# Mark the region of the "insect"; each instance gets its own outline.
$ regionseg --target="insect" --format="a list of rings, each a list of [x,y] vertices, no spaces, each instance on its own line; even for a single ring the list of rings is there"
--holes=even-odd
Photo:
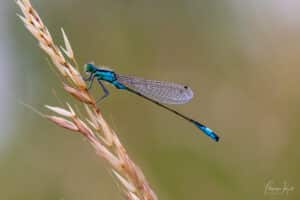
[[[206,126],[199,122],[178,112],[175,110],[163,104],[183,104],[188,102],[193,96],[192,90],[188,86],[184,86],[179,84],[170,82],[153,80],[148,80],[138,77],[118,74],[111,70],[100,67],[98,67],[90,63],[85,65],[85,71],[91,75],[85,80],[90,82],[89,88],[91,87],[94,80],[96,79],[101,87],[104,93],[104,95],[99,98],[98,101],[102,100],[109,95],[108,89],[104,86],[103,81],[105,81],[115,86],[117,89],[126,90],[147,100],[171,112],[185,120],[193,124],[204,133],[215,141],[219,141],[219,136],[212,130]]]

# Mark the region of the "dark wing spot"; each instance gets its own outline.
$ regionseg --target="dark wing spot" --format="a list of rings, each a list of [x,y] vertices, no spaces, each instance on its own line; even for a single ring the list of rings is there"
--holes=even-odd
[[[181,89],[179,90],[180,94],[184,93],[184,91],[185,90]],[[183,86],[183,87],[186,91],[188,88],[188,86]]]

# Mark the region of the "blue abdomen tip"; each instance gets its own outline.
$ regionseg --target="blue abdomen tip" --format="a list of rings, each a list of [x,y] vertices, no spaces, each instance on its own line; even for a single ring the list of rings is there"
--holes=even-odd
[[[204,125],[203,125],[196,121],[192,121],[197,127],[198,128],[208,136],[217,142],[219,141],[219,136],[212,130]]]

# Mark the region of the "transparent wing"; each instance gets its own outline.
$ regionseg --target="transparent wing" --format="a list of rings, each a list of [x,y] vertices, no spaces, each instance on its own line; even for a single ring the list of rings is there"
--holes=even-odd
[[[174,83],[170,82],[161,81],[153,80],[148,80],[138,77],[131,76],[125,75],[121,75],[117,74],[117,80],[126,86],[135,91],[145,96],[162,103],[171,104],[183,104],[189,101],[193,97],[193,93],[191,89],[189,87]]]

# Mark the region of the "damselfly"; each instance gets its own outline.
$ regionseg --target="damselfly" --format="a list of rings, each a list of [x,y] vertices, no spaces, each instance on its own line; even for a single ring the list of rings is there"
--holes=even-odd
[[[85,71],[91,75],[85,80],[90,81],[90,88],[95,78],[97,80],[101,87],[104,93],[104,95],[97,100],[99,101],[108,96],[109,92],[102,82],[105,81],[113,85],[118,89],[126,90],[144,98],[145,99],[162,107],[182,118],[192,123],[199,129],[205,133],[208,136],[214,140],[218,142],[219,138],[216,133],[206,126],[193,119],[182,114],[173,109],[162,104],[183,104],[189,101],[193,97],[193,93],[191,89],[187,86],[180,85],[180,84],[162,81],[152,80],[148,80],[141,78],[137,77],[118,74],[111,70],[99,67],[97,67],[93,64],[85,64]]]

